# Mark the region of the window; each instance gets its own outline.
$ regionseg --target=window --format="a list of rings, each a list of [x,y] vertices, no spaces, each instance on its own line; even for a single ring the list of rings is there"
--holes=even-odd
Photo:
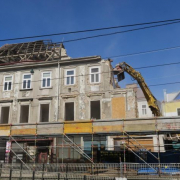
[[[12,76],[5,76],[4,79],[4,91],[8,91],[12,90]]]
[[[178,108],[177,111],[177,115],[180,116],[180,108]]]
[[[49,122],[49,104],[40,104],[40,122]]]
[[[8,124],[9,120],[9,113],[10,107],[9,106],[7,107],[2,107],[1,110],[1,124]]]
[[[74,85],[75,83],[75,76],[74,78],[75,74],[75,70],[66,70],[66,85]]]
[[[51,87],[51,72],[43,72],[42,75],[42,87],[44,88]]]
[[[90,82],[93,83],[99,83],[100,81],[100,68],[98,67],[91,67],[90,70]]]
[[[20,110],[20,123],[28,123],[29,117],[29,105],[21,105]]]
[[[31,87],[31,74],[24,74],[23,77],[23,82],[22,86],[24,86],[21,88],[26,89],[30,89]]]
[[[145,115],[147,114],[146,105],[142,105],[142,114]]]
[[[74,102],[68,102],[66,103],[65,104],[65,119],[66,121],[70,121],[74,120]]]
[[[101,101],[91,101],[90,108],[91,106],[91,117],[89,118],[96,119],[101,119],[100,103],[100,102]]]

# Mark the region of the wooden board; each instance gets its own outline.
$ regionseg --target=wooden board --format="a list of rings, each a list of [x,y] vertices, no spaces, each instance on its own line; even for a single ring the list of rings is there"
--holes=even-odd
[[[36,135],[36,129],[30,129],[32,128],[25,129],[21,128],[23,129],[13,129],[12,128],[11,133],[12,137],[14,135]]]
[[[19,125],[15,126],[11,126],[11,133],[12,137],[14,135],[36,135],[36,125],[25,125],[21,124],[18,126]]]
[[[124,130],[127,132],[139,132],[137,131],[141,132],[144,131],[142,132],[147,131],[156,131],[155,124],[151,123],[147,123],[149,124],[127,124],[124,126]]]
[[[122,132],[123,127],[123,123],[122,121],[116,122],[97,122],[97,121],[93,123],[93,129],[94,133],[113,133]]]
[[[126,117],[125,101],[125,97],[116,97],[112,98],[112,117],[113,119],[124,118]]]
[[[86,123],[82,123],[78,122],[80,123],[70,123],[64,124],[64,133],[69,134],[67,133],[72,134],[87,133],[92,133],[92,123],[90,122]]]
[[[51,135],[56,134],[63,134],[63,124],[54,124],[48,125],[49,124],[45,125],[37,125],[37,135],[47,134]]]

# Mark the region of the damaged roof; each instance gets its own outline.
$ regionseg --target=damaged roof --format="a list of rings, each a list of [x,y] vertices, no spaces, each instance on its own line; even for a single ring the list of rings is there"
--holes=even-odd
[[[14,62],[29,60],[42,60],[46,61],[51,60],[55,58],[59,58],[61,56],[60,49],[60,45],[63,49],[64,48],[63,44],[56,44],[51,42],[53,41],[49,40],[38,40],[38,41],[22,43],[12,44],[6,44],[1,47],[0,48],[0,61],[1,63]]]

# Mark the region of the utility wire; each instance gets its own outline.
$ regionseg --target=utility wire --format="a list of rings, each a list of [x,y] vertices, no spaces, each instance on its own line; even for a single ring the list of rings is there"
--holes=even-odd
[[[152,86],[150,87],[155,86],[160,86],[165,85],[176,84],[180,84],[180,82],[171,82],[173,83],[168,83],[156,84],[149,85],[149,87]]]
[[[139,69],[148,68],[152,68],[162,66],[167,66],[171,65],[180,64],[180,62],[173,62],[175,63],[162,64],[150,66],[138,67],[133,69]],[[83,75],[82,74],[73,76],[73,77],[77,77],[88,76],[92,74],[88,73]],[[66,77],[56,78],[52,78],[49,80],[67,79],[66,78],[68,77],[64,76]],[[98,74],[107,74],[108,73],[109,74],[113,72],[114,71],[107,71],[109,72],[105,72],[95,73]],[[35,81],[30,81],[33,82],[42,82],[42,80],[33,80]],[[22,84],[22,82],[18,83],[13,83],[13,85],[20,84]],[[4,86],[5,85],[0,85],[0,86]],[[153,86],[155,85],[150,85]]]
[[[172,65],[180,64],[180,62],[172,62],[174,63],[161,64],[148,66],[133,68],[136,69],[151,68],[163,66],[167,66]],[[180,82],[173,82],[171,83],[157,84],[148,85],[151,86],[159,86],[164,85],[175,84],[179,84]],[[78,75],[72,77],[88,76],[92,74],[89,73],[84,75]],[[105,72],[97,73],[98,74],[104,74],[108,73],[109,74],[113,72],[114,71],[107,71],[109,72]],[[66,77],[63,77],[59,78],[51,78],[51,80],[64,79],[66,79]],[[42,80],[36,80],[34,81],[30,81],[33,82],[42,82]],[[22,84],[22,82],[18,83],[11,83],[14,85],[18,84]],[[3,85],[5,84],[1,85],[0,86],[5,86]]]
[[[28,36],[22,37],[12,38],[6,39],[2,39],[0,40],[1,42],[6,41],[12,41],[16,40],[27,39],[38,38],[43,37],[56,36],[61,35],[74,34],[88,32],[98,31],[105,30],[120,28],[129,27],[144,25],[153,24],[162,23],[167,22],[178,21],[180,20],[179,18],[177,19],[172,19],[168,20],[156,21],[141,23],[132,24],[124,25],[114,26],[101,28],[89,29],[76,31],[72,31],[59,33],[48,34],[42,35]]]
[[[180,62],[175,62],[173,63],[161,64],[149,66],[139,67],[138,67],[134,69],[139,69],[150,68],[162,66],[166,66],[173,65],[180,64]]]
[[[117,34],[130,32],[135,31],[146,29],[157,27],[169,25],[173,24],[180,23],[180,21],[176,21],[176,22],[167,23],[158,25],[151,26],[147,26],[145,27],[132,29],[128,30],[115,32],[111,33],[101,34],[93,36],[89,36],[82,38],[73,39],[61,42],[56,42],[57,44],[60,43],[67,43],[77,41],[89,39],[94,38],[106,36],[113,35]]]
[[[165,85],[176,84],[180,84],[180,82],[173,82],[171,83],[157,84],[148,85],[148,87],[153,86],[160,86]],[[64,77],[60,78],[53,78],[49,80],[65,79],[67,77]],[[44,80],[34,80],[36,81],[31,81],[31,83],[34,82],[41,82]],[[90,74],[88,74],[84,75],[79,75],[73,77],[86,76]],[[12,83],[13,86],[18,84],[22,84],[22,82],[18,83]],[[110,71],[111,72],[106,72],[98,73],[96,74],[110,73],[112,72]],[[80,93],[77,91],[78,94],[83,94],[85,93]],[[2,85],[1,83],[0,87],[3,86],[4,86],[4,84]],[[62,85],[64,85],[64,83],[59,84]],[[60,93],[63,94],[68,94],[66,93]],[[103,92],[107,92],[105,91],[100,91]],[[58,97],[56,96],[51,96],[54,97]],[[45,89],[47,88],[42,88]],[[27,91],[29,90],[28,88]]]
[[[173,49],[177,49],[180,48],[180,46],[175,46],[173,47],[172,47],[160,49],[147,51],[144,51],[136,53],[131,53],[122,55],[118,55],[114,56],[104,57],[104,59],[109,58],[121,58],[125,57],[138,55],[152,53],[156,52],[169,50]]]

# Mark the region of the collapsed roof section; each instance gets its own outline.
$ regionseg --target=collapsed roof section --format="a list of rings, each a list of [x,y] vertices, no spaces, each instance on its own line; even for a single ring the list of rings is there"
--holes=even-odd
[[[66,51],[63,44],[61,44],[51,43],[53,42],[49,40],[43,41],[45,40],[38,40],[38,41],[22,43],[14,44],[7,44],[1,47],[0,48],[0,62],[2,63],[15,62],[31,60],[38,60],[49,61],[55,59],[57,59],[61,57],[61,59],[71,59],[69,58],[71,57],[67,56]],[[61,48],[61,53],[60,51]]]

